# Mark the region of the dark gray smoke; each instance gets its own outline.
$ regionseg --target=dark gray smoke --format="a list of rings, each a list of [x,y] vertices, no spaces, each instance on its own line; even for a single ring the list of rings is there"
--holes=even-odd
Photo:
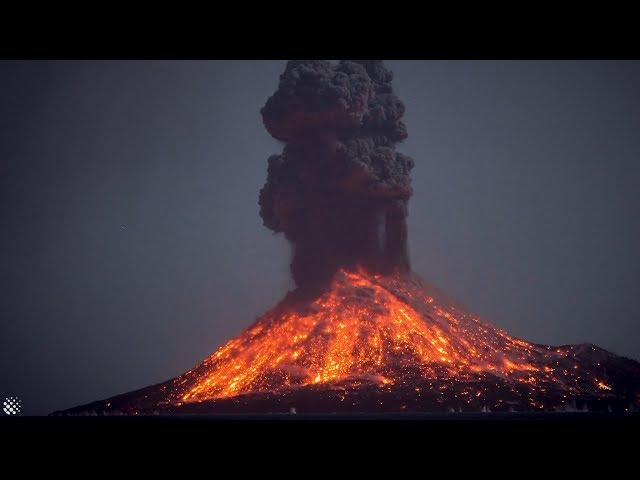
[[[408,136],[402,120],[404,105],[393,92],[391,84],[393,74],[379,61],[342,61],[336,64],[324,61],[290,61],[281,77],[278,89],[269,99],[261,111],[265,127],[273,137],[286,143],[283,152],[268,159],[268,177],[259,197],[260,213],[265,225],[275,232],[283,232],[294,248],[291,271],[298,286],[312,287],[324,284],[338,268],[359,266],[380,273],[409,269],[406,220],[408,199],[412,194],[410,172],[415,164],[411,158],[395,151],[395,144]]]

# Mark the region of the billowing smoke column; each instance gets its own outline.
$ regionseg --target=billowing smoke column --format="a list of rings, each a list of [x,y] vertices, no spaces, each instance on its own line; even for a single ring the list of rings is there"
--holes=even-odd
[[[411,158],[395,151],[395,144],[408,136],[402,120],[404,105],[393,92],[391,82],[393,75],[380,61],[342,61],[336,64],[324,61],[290,61],[280,79],[278,90],[269,99],[261,111],[265,127],[272,136],[286,143],[283,152],[268,159],[268,176],[259,198],[261,216],[265,225],[275,232],[283,232],[293,246],[292,273],[297,285],[311,288],[324,285],[338,268],[359,266],[377,274],[409,269],[406,220],[408,199],[412,194],[410,172],[415,164]]]

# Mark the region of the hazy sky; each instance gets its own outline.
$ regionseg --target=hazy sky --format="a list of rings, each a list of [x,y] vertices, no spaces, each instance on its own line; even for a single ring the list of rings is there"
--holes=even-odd
[[[64,62],[0,62],[0,279],[1,285],[0,396],[20,396],[26,414],[44,414],[160,382],[188,370],[278,301],[290,286],[287,243],[260,224],[257,195],[266,177],[266,159],[282,147],[263,130],[259,109],[276,87],[284,61],[232,62]],[[429,62],[389,61],[397,93],[405,103],[409,139],[397,149],[416,158],[409,222],[410,250],[414,270],[490,322],[530,341],[549,344],[592,342],[619,354],[640,359],[640,328],[637,304],[640,278],[640,62]]]

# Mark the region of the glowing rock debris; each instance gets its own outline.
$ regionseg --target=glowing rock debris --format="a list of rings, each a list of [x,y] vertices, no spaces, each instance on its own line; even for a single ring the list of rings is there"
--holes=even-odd
[[[230,340],[201,363],[182,375],[162,383],[62,412],[66,415],[185,413],[214,413],[459,412],[560,411],[591,410],[625,412],[637,410],[640,403],[640,364],[589,344],[555,346],[537,345],[512,337],[503,331],[489,325],[449,300],[412,273],[379,276],[360,271],[340,270],[322,294],[310,301],[292,293],[238,336]]]
[[[206,401],[262,392],[281,393],[314,385],[329,386],[333,385],[352,386],[371,384],[380,387],[416,385],[416,379],[463,383],[485,380],[487,373],[511,384],[526,384],[542,391],[552,389],[576,394],[585,389],[605,391],[612,389],[605,380],[585,378],[581,370],[567,367],[568,349],[536,345],[512,337],[450,303],[442,304],[429,295],[419,279],[402,275],[382,277],[360,272],[340,271],[327,291],[309,305],[294,308],[286,301],[260,318],[240,335],[229,341],[198,366],[174,380],[171,402],[176,404]],[[461,390],[460,395],[482,395],[482,390],[475,392]]]

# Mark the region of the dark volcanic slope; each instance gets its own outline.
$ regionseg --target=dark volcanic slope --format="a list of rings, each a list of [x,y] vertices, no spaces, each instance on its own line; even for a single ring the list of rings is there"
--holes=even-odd
[[[640,403],[640,364],[589,344],[553,347],[533,344],[509,336],[441,297],[414,275],[377,276],[359,272],[340,271],[329,289],[318,299],[301,303],[290,297],[188,372],[168,382],[58,413],[69,414],[244,413],[288,412],[293,407],[297,412],[314,413],[348,412],[553,411],[591,410],[624,412],[637,410]]]

